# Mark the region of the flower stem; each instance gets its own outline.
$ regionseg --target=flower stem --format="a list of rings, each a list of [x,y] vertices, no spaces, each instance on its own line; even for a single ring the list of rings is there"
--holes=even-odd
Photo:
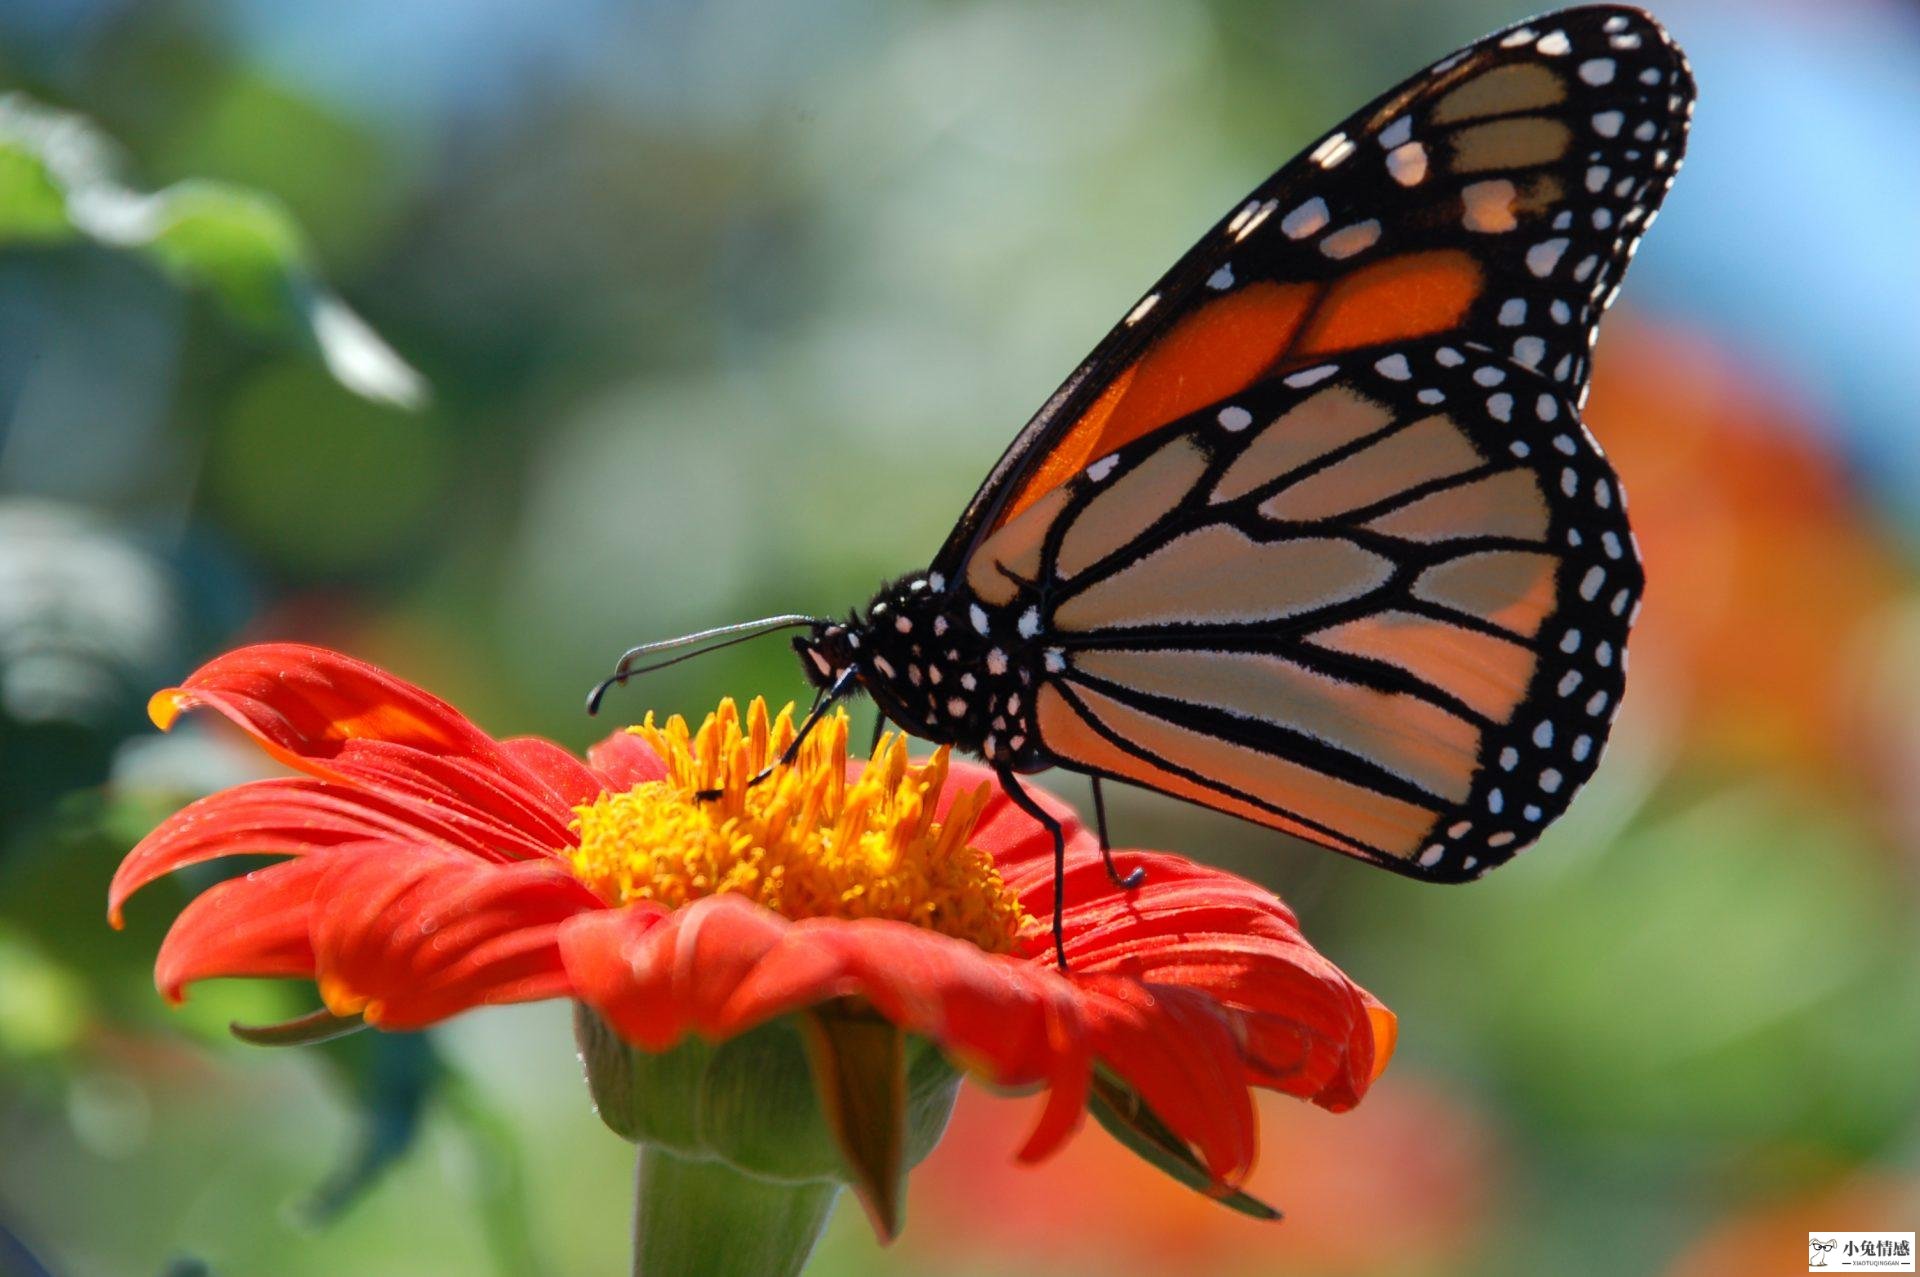
[[[835,1203],[840,1186],[830,1181],[779,1182],[750,1175],[718,1160],[689,1158],[656,1144],[640,1145],[636,1206],[633,1275],[646,1277],[796,1277],[804,1267]]]

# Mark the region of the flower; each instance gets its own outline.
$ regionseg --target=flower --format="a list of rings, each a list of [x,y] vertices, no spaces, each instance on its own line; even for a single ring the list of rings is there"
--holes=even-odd
[[[1920,1202],[1920,1179],[1863,1169],[1834,1178],[1834,1168],[1800,1167],[1798,1173],[1828,1179],[1825,1183],[1803,1185],[1794,1191],[1757,1193],[1681,1249],[1666,1270],[1667,1277],[1738,1277],[1778,1269],[1807,1246],[1838,1240],[1836,1230],[1903,1230]],[[1844,1254],[1834,1254],[1830,1246],[1822,1257],[1832,1271],[1845,1271]]]
[[[1004,1152],[1018,1137],[1022,1105],[991,1099],[976,1087],[962,1087],[952,1133],[916,1172],[913,1183],[915,1228],[903,1241],[903,1261],[916,1272],[990,1272],[999,1256],[1019,1255],[1024,1272],[1097,1272],[1113,1277],[1135,1274],[1248,1272],[1252,1254],[1261,1274],[1449,1273],[1469,1270],[1511,1189],[1498,1129],[1470,1095],[1436,1077],[1396,1069],[1356,1112],[1339,1117],[1265,1093],[1258,1097],[1263,1141],[1285,1147],[1287,1154],[1263,1158],[1245,1187],[1287,1209],[1287,1225],[1277,1236],[1259,1222],[1219,1209],[1193,1193],[1170,1198],[1157,1174],[1112,1143],[1084,1133],[1068,1142],[1043,1171],[1009,1163]]]
[[[544,739],[493,739],[440,699],[375,667],[323,649],[279,643],[245,648],[214,660],[149,707],[162,729],[190,707],[218,710],[302,776],[255,781],[203,798],[166,821],[128,854],[109,888],[110,919],[140,887],[187,865],[239,854],[282,859],[207,889],[182,910],[157,955],[156,984],[172,1000],[198,979],[235,976],[312,978],[329,1012],[392,1030],[417,1029],[479,1005],[571,997],[640,1052],[666,1052],[689,1038],[719,1044],[792,1014],[846,1006],[926,1040],[993,1085],[1047,1088],[1048,1099],[1020,1154],[1032,1161],[1059,1146],[1087,1108],[1136,1098],[1220,1193],[1239,1185],[1255,1162],[1253,1086],[1287,1092],[1338,1112],[1358,1102],[1392,1051],[1394,1017],[1305,941],[1290,910],[1263,888],[1168,853],[1116,851],[1120,869],[1146,868],[1146,885],[1126,894],[1109,885],[1095,839],[1057,798],[1035,794],[1066,826],[1066,973],[1055,967],[1047,933],[1053,873],[1051,837],[981,767],[937,753],[920,766],[890,737],[867,764],[848,764],[844,715],[828,718],[764,785],[746,782],[793,739],[790,712],[772,718],[757,700],[744,719],[727,702],[695,732],[678,718],[615,733],[579,759]]]
[[[1683,326],[1625,317],[1609,329],[1607,358],[1598,362],[1588,419],[1621,473],[1650,580],[1646,612],[1633,638],[1634,684],[1659,691],[1627,699],[1681,729],[1693,756],[1721,770],[1741,762],[1857,800],[1878,759],[1888,757],[1898,736],[1878,720],[1879,684],[1860,675],[1866,641],[1904,595],[1906,577],[1892,541],[1864,513],[1831,439],[1823,437],[1819,416],[1779,374],[1740,360],[1710,336]]]

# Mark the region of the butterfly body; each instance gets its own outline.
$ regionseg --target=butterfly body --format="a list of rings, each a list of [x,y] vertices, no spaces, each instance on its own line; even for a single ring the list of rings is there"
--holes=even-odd
[[[796,646],[823,703],[861,689],[901,728],[981,755],[1007,779],[1054,765],[1137,784],[1246,818],[1419,879],[1469,881],[1533,843],[1595,770],[1624,689],[1626,642],[1645,582],[1618,478],[1580,418],[1600,319],[1678,170],[1693,104],[1691,70],[1664,30],[1640,10],[1604,4],[1546,15],[1475,42],[1373,100],[1240,202],[1149,290],[1010,444],[927,569],[899,579],[843,624],[820,622]]]
[[[794,640],[812,683],[824,692],[849,674],[874,700],[883,715],[923,739],[973,752],[1010,771],[1033,772],[1055,764],[1041,747],[1033,722],[1034,690],[1049,677],[1049,664],[1061,660],[1058,650],[1041,641],[1039,626],[1045,600],[1029,585],[1008,604],[986,603],[933,572],[906,576],[877,592],[865,611],[840,622],[818,624],[810,636]]]

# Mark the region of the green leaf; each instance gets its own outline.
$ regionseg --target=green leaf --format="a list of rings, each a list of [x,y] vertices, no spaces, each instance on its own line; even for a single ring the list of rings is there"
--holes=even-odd
[[[268,329],[287,316],[297,280],[306,276],[308,249],[303,235],[278,200],[225,183],[189,179],[168,188],[156,200],[151,237],[147,241],[148,255],[179,282],[212,290],[232,315],[250,325]]]
[[[0,142],[0,247],[16,243],[33,244],[62,242],[77,237],[68,219],[65,196],[38,155]]]
[[[316,272],[306,236],[284,205],[273,196],[229,183],[190,179],[147,194],[120,183],[118,150],[91,123],[78,116],[44,107],[16,93],[0,96],[0,249],[81,239],[146,258],[183,286],[208,292],[231,319],[249,329],[287,335],[312,348],[339,383],[367,399],[415,408],[427,399],[426,382],[325,285]]]

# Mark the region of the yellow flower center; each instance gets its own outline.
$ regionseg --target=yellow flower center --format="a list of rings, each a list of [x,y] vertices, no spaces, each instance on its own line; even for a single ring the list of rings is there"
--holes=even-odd
[[[791,704],[770,722],[765,703],[756,697],[743,724],[735,704],[726,699],[694,734],[680,716],[632,727],[666,763],[668,776],[577,808],[578,847],[568,853],[574,873],[610,905],[646,900],[671,909],[719,892],[739,893],[789,918],[893,919],[963,939],[991,952],[1009,952],[1027,918],[988,855],[968,843],[989,794],[986,786],[957,795],[943,822],[934,819],[935,802],[948,775],[948,750],[942,746],[923,767],[910,765],[905,739],[889,732],[857,779],[848,780],[848,717],[839,710],[816,725],[792,762],[753,787],[746,783],[795,739]]]

